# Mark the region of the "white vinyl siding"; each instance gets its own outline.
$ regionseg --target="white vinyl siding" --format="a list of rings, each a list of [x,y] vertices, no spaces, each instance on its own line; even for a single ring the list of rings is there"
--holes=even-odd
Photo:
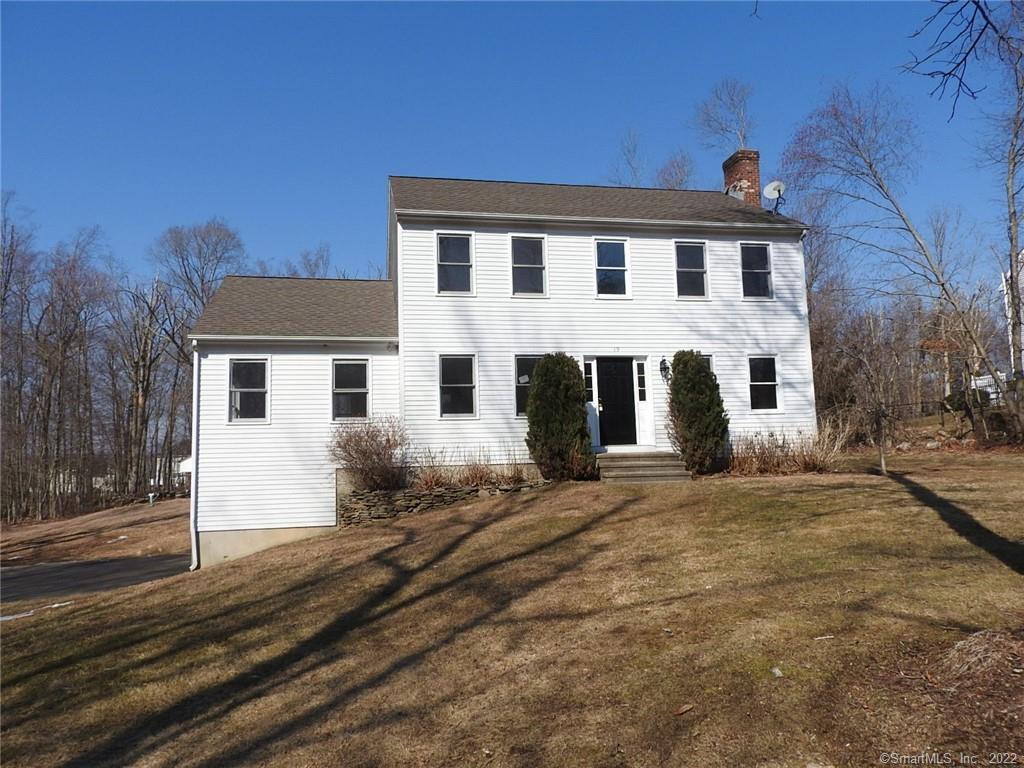
[[[582,363],[584,356],[626,356],[646,358],[646,395],[650,404],[654,448],[671,449],[664,423],[667,389],[658,369],[662,356],[670,360],[679,349],[694,349],[711,356],[734,434],[771,430],[781,433],[813,433],[815,421],[801,244],[795,235],[770,241],[775,301],[746,301],[742,289],[739,235],[692,235],[677,231],[589,231],[581,227],[550,227],[544,232],[547,300],[523,302],[510,294],[509,236],[517,227],[481,226],[473,231],[474,301],[435,293],[435,227],[425,222],[399,221],[399,309],[404,421],[414,448],[447,452],[452,458],[480,451],[499,463],[510,449],[525,458],[526,419],[516,416],[512,381],[515,356],[539,352],[567,352]],[[438,353],[476,355],[476,418],[438,418]],[[609,301],[595,297],[596,238],[627,242],[630,301]],[[776,355],[786,363],[779,389],[784,411],[751,411],[747,357],[753,355]],[[708,301],[679,301],[676,293],[676,241],[704,241]]]
[[[397,354],[381,343],[372,350],[331,345],[260,345],[259,353],[268,360],[269,421],[242,428],[228,420],[229,359],[252,359],[251,346],[203,343],[199,347],[200,372],[196,469],[198,482],[197,509],[199,531],[325,526],[335,525],[336,466],[328,455],[328,445],[337,424],[332,423],[332,365],[335,360],[369,358],[372,417],[399,413],[399,367]]]

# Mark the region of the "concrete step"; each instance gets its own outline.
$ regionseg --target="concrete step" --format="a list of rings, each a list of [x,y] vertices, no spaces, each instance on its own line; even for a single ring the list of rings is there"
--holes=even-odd
[[[683,465],[677,456],[672,456],[665,458],[645,458],[641,457],[611,460],[613,461],[601,459],[598,462],[600,467],[609,469],[631,467],[682,467]]]
[[[687,473],[683,476],[672,476],[650,477],[645,476],[627,477],[602,477],[602,482],[621,484],[660,484],[686,482],[692,481],[691,474]]]

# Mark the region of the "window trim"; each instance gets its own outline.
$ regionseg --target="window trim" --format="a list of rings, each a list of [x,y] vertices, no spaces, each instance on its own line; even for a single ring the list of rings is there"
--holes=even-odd
[[[439,296],[468,297],[476,297],[476,269],[475,246],[475,232],[471,230],[446,230],[434,230],[434,265],[435,293]],[[470,291],[441,291],[439,283],[439,269],[441,265],[440,258],[440,239],[443,236],[469,237],[469,249]]]
[[[546,352],[515,352],[512,356],[512,377],[513,381],[512,400],[512,409],[513,417],[518,420],[526,420],[528,415],[517,413],[517,389],[519,385],[517,379],[517,360],[520,358],[537,358],[539,360],[545,356]]]
[[[698,301],[711,301],[710,286],[711,285],[708,252],[709,241],[705,240],[686,238],[677,238],[672,241],[673,274],[676,278],[676,291],[675,296],[676,300],[685,302]],[[679,270],[676,249],[678,244],[691,245],[701,245],[703,249],[704,263],[703,273],[704,277],[704,294],[700,296],[680,296],[678,290],[678,272],[683,271],[694,272],[698,270]]]
[[[333,356],[330,361],[330,396],[329,412],[331,423],[338,423],[361,422],[368,420],[373,415],[372,404],[372,362],[370,356]],[[360,392],[364,390],[350,389],[336,389],[334,378],[334,367],[336,363],[364,363],[366,370],[366,387],[365,391],[367,396],[366,416],[358,417],[334,417],[333,396],[335,392]]]
[[[775,353],[748,353],[746,356],[747,390],[748,411],[752,414],[764,413],[773,414],[784,412],[784,403],[780,362],[780,356]],[[775,363],[776,408],[753,408],[751,387],[755,385],[766,385],[770,382],[753,382],[750,367],[750,361],[755,358],[773,358]]]
[[[517,299],[545,299],[549,297],[548,288],[548,274],[549,270],[547,233],[514,232],[508,232],[509,273],[510,284],[509,285],[510,297]],[[516,266],[514,262],[513,239],[540,239],[542,244],[543,293],[515,293],[514,276]],[[528,269],[537,267],[523,267]]]
[[[750,241],[740,241],[738,244],[739,253],[740,279],[740,288],[741,300],[757,302],[775,301],[776,297],[774,286],[774,260],[772,246],[772,242]],[[743,289],[743,273],[748,270],[743,270],[742,257],[742,249],[744,245],[749,246],[762,246],[766,247],[768,262],[768,276],[769,296],[746,296]]]
[[[480,419],[479,396],[479,389],[480,385],[479,376],[478,355],[474,352],[446,352],[437,354],[435,370],[437,375],[436,384],[437,410],[438,418],[442,420],[476,420]],[[473,362],[473,378],[474,412],[470,414],[443,414],[441,392],[442,383],[441,374],[441,363],[443,358],[467,358],[471,358]]]
[[[239,357],[229,356],[228,359],[226,389],[227,394],[226,425],[230,426],[247,425],[269,425],[271,421],[271,355],[244,355]],[[236,362],[263,362],[265,366],[265,392],[266,396],[265,407],[265,417],[261,419],[237,418],[232,418],[232,392],[231,377],[232,365]],[[257,390],[238,390],[242,391],[259,391]]]
[[[630,241],[629,237],[603,236],[594,235],[592,239],[592,249],[594,286],[595,298],[602,300],[632,300],[632,293]],[[620,269],[625,272],[625,294],[600,294],[597,273],[599,269]],[[598,266],[598,245],[602,242],[622,242],[624,247],[624,268],[607,268]]]

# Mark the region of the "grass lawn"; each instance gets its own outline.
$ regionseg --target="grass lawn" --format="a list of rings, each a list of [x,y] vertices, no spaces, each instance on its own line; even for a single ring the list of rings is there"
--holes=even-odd
[[[672,486],[563,485],[344,531],[190,574],[93,597],[3,624],[3,760],[5,766],[99,765],[190,766],[737,766],[878,765],[878,753],[954,749],[981,754],[1024,750],[1024,633],[1024,455],[935,454],[894,457],[892,480],[862,473],[758,479],[719,478]],[[34,606],[4,606],[7,614]]]
[[[4,527],[0,535],[0,555],[3,565],[18,566],[43,562],[184,553],[190,549],[188,526],[189,500],[182,498],[158,502],[154,506],[136,505],[114,508],[62,520],[27,523]]]

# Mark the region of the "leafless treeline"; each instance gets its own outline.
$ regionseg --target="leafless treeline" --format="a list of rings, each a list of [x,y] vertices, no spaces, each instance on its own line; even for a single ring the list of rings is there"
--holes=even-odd
[[[0,488],[3,521],[50,518],[90,510],[108,499],[174,488],[178,460],[190,453],[191,358],[185,334],[224,275],[245,268],[245,251],[237,234],[221,221],[168,229],[152,247],[157,277],[145,283],[134,282],[103,256],[98,230],[82,230],[69,241],[44,250],[37,246],[32,229],[17,214],[13,196],[6,192],[3,198],[2,245],[2,475]]]

